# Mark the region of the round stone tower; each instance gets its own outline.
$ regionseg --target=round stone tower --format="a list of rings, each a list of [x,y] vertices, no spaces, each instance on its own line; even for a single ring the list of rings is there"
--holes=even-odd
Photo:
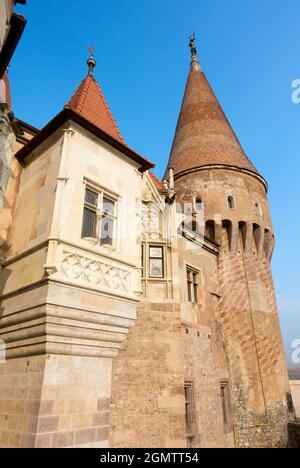
[[[280,447],[286,445],[288,413],[291,409],[289,385],[270,264],[274,246],[274,237],[267,195],[267,184],[247,157],[218,102],[202,70],[197,58],[193,35],[190,42],[192,58],[190,71],[169,161],[168,169],[173,169],[178,203],[193,203],[195,210],[204,210],[205,234],[220,245],[219,265],[220,297],[217,320],[222,325],[231,379],[231,392],[235,439],[237,447]]]

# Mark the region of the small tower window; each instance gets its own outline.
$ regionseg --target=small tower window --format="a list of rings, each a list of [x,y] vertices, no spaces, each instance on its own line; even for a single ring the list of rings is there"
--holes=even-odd
[[[235,209],[235,201],[233,197],[231,196],[229,196],[228,199],[228,205],[229,209]]]
[[[261,204],[256,203],[255,205],[256,213],[258,216],[262,216],[262,209],[260,205]]]
[[[195,204],[196,210],[197,212],[201,210],[202,210],[203,206],[201,197],[197,197],[195,200]]]

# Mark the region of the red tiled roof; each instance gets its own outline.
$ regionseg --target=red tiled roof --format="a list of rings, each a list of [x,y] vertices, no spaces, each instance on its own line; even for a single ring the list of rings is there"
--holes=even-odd
[[[175,176],[183,172],[203,166],[212,165],[226,165],[248,170],[257,174],[257,170],[245,154],[215,95],[208,82],[198,62],[194,60],[192,63],[185,92],[174,139],[169,161],[168,168],[173,168]]]
[[[142,173],[156,166],[151,161],[137,153],[126,144],[122,137],[99,85],[93,75],[89,74],[81,83],[71,98],[62,111],[58,114],[40,131],[15,155],[18,160],[22,161],[37,147],[46,139],[66,122],[72,120],[110,145],[140,165],[139,169]]]
[[[155,186],[158,190],[164,190],[165,188],[165,186],[163,184],[156,176],[152,171],[149,171],[149,173],[150,177],[153,182]]]
[[[99,85],[93,76],[88,75],[81,83],[68,103],[65,107],[65,109],[70,109],[81,116],[100,129],[105,132],[116,140],[123,144],[125,144],[120,132]]]

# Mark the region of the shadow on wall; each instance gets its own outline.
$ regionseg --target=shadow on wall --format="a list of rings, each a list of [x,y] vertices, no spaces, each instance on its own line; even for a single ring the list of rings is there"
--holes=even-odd
[[[288,448],[294,448],[292,449],[299,448],[300,448],[300,420],[297,421],[289,423],[288,428],[288,433],[289,437],[288,442]]]

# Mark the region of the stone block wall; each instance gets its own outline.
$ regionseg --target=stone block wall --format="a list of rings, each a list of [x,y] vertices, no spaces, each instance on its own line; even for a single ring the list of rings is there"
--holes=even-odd
[[[197,421],[197,433],[191,446],[201,448],[222,448],[233,447],[234,443],[231,431],[227,432],[224,427],[220,389],[221,385],[221,381],[229,381],[229,376],[226,367],[223,369],[218,368],[214,359],[212,341],[216,340],[218,346],[222,346],[221,342],[217,342],[216,336],[209,327],[199,326],[182,330],[185,347],[185,380],[193,382],[195,394],[195,409]]]
[[[28,448],[93,447],[106,447],[108,442],[111,361],[107,359],[49,355],[45,356],[34,356],[21,359],[14,359],[0,365],[0,447]]]
[[[122,345],[119,355],[113,360],[112,391],[111,418],[110,447],[150,447],[155,448],[186,447],[184,385],[184,359],[179,304],[167,302],[163,303],[151,303],[143,302],[138,307],[136,323],[129,333],[127,341]]]

